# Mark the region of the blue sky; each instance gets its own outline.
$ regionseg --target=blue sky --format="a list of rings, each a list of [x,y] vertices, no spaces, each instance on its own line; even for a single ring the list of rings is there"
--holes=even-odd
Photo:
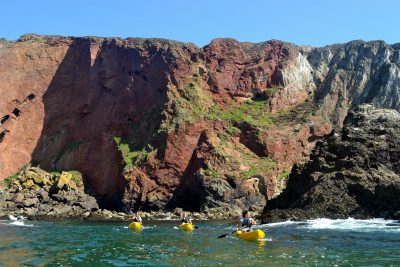
[[[274,39],[278,39],[303,45],[321,46],[334,43],[340,43],[355,39],[372,40],[384,40],[389,43],[400,42],[400,1],[394,0],[266,0],[151,0],[136,1],[132,0],[110,0],[106,1],[96,0],[7,0],[0,3],[0,37],[14,40],[26,33],[49,34],[76,36],[137,37],[155,37],[172,39],[189,42],[202,46],[219,37],[230,37],[241,41],[258,42]]]

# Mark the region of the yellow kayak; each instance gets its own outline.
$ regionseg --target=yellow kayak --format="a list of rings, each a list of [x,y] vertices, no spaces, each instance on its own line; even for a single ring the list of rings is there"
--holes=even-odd
[[[249,232],[238,230],[235,233],[235,235],[239,238],[246,240],[253,241],[260,240],[264,238],[265,238],[265,233],[261,230],[257,229]]]
[[[179,229],[180,228],[185,231],[192,231],[194,227],[193,224],[189,223],[181,223],[183,224],[179,225]]]
[[[128,227],[135,230],[141,230],[142,228],[142,224],[138,222],[134,222],[130,223]]]

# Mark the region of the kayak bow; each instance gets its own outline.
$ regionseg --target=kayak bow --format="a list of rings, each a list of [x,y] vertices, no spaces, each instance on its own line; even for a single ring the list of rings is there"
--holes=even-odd
[[[192,231],[194,227],[193,224],[189,223],[181,223],[183,224],[179,225],[179,228],[185,231]]]
[[[142,228],[142,224],[138,222],[134,222],[130,223],[128,227],[135,230],[141,230]]]
[[[239,238],[246,240],[253,241],[260,240],[264,238],[265,238],[265,234],[262,230],[256,229],[257,230],[252,230],[248,232],[240,230],[237,230],[235,233],[235,235]]]

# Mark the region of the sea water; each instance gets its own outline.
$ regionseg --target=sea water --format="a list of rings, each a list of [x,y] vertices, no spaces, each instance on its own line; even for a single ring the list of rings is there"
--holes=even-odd
[[[231,235],[225,238],[217,238],[218,236],[232,232],[235,228],[231,222],[197,222],[198,229],[188,233],[176,228],[178,222],[170,221],[147,221],[143,230],[139,232],[128,228],[126,223],[102,223],[84,221],[48,222],[27,221],[23,218],[10,217],[9,220],[0,221],[0,266],[168,266],[400,266],[400,224],[394,221],[380,219],[366,220],[357,220],[353,219],[339,220],[320,219],[301,222],[286,222],[260,225],[259,228],[266,232],[268,238],[259,242],[251,242],[238,239]]]

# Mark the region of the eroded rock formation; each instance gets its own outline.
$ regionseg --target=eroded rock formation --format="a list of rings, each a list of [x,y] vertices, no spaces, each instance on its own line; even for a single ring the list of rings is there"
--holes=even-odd
[[[141,209],[160,209],[180,207],[195,211],[208,209],[245,208],[261,209],[267,200],[279,194],[285,185],[286,178],[293,164],[305,161],[317,141],[334,128],[340,128],[349,109],[360,103],[371,102],[378,106],[398,109],[399,65],[399,45],[388,45],[383,42],[367,42],[357,41],[320,48],[302,47],[276,40],[257,44],[241,43],[231,39],[216,39],[204,48],[199,48],[192,44],[158,39],[73,38],[50,36],[27,35],[14,42],[0,41],[0,118],[0,178],[5,178],[15,173],[28,162],[50,171],[79,170],[87,179],[89,184],[103,205],[124,210]]]
[[[339,133],[333,133],[323,140],[318,142],[309,162],[304,165],[295,167],[289,177],[287,187],[279,197],[269,202],[266,207],[264,220],[269,221],[293,219],[310,219],[322,217],[333,218],[344,218],[351,217],[360,218],[379,217],[400,219],[400,213],[400,170],[399,166],[400,132],[400,113],[394,110],[386,109],[376,109],[371,105],[364,104],[358,107],[345,118],[343,130]]]

